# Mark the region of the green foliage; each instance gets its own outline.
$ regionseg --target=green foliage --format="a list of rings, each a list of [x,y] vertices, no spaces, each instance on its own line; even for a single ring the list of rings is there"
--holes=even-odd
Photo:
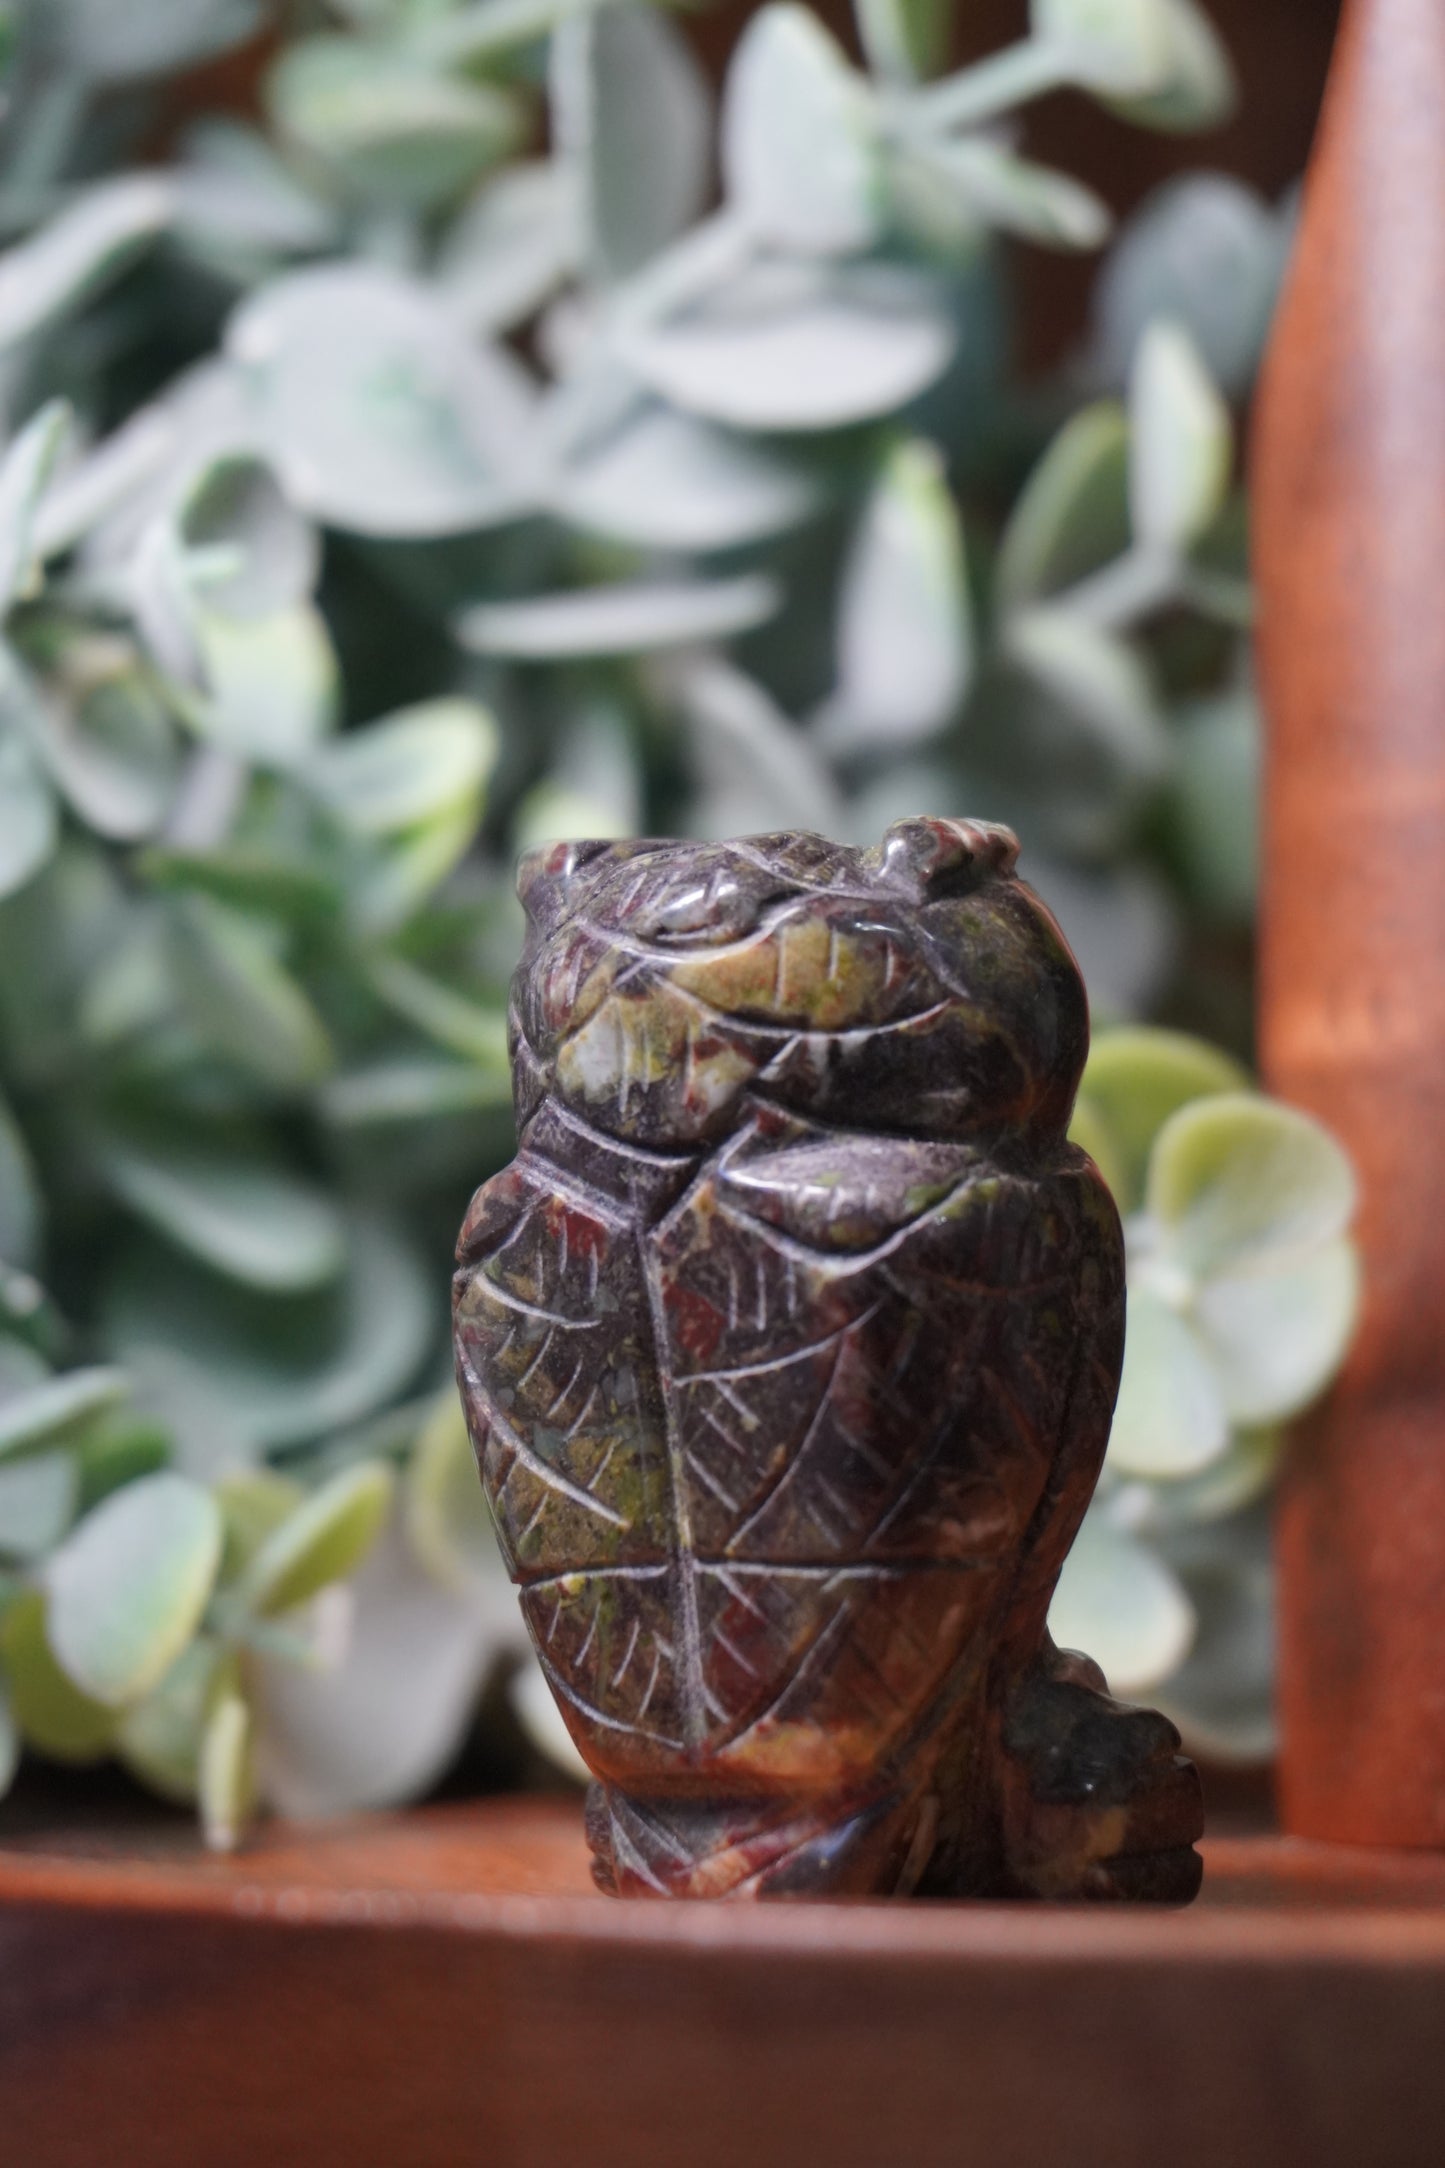
[[[0,134],[0,338],[8,438],[0,483],[0,1788],[19,1748],[80,1760],[110,1752],[232,1844],[256,1799],[299,1813],[407,1798],[439,1774],[518,1630],[447,1384],[446,1254],[469,1186],[509,1149],[505,990],[519,934],[507,863],[540,835],[819,827],[859,840],[917,809],[1010,819],[1108,1017],[1188,1011],[1203,945],[1252,911],[1254,726],[1232,408],[1248,390],[1283,255],[1283,217],[1219,175],[1177,183],[1124,231],[1105,267],[1088,352],[1027,398],[1007,375],[1006,237],[1073,250],[1102,242],[1110,213],[1088,189],[1019,155],[1006,121],[1031,98],[1067,86],[1149,126],[1208,126],[1230,108],[1230,69],[1193,0],[1039,0],[1022,42],[953,76],[937,0],[858,0],[863,70],[803,6],[759,8],[715,102],[675,18],[627,0],[341,0],[323,12],[241,0],[25,0],[15,13]],[[1134,1331],[1119,1447],[1071,1579],[1104,1600],[1096,1642],[1126,1682],[1170,1673],[1218,1734],[1257,1722],[1259,1571],[1231,1565],[1242,1509],[1269,1479],[1274,1425],[1324,1379],[1353,1302],[1338,1167],[1318,1139],[1234,1099],[1244,1072],[1208,1049],[1128,1033],[1100,1039],[1078,1119],[1129,1215]],[[165,76],[270,32],[254,120],[203,118],[153,167]],[[524,1669],[516,1713],[554,1758],[570,1750]],[[1211,1015],[1244,1013],[1240,974],[1210,983]],[[1236,1672],[1207,1669],[1212,1620]]]
[[[1254,1755],[1269,1748],[1269,1580],[1255,1507],[1273,1477],[1281,1425],[1319,1395],[1347,1351],[1358,1301],[1357,1262],[1346,1232],[1355,1206],[1353,1175],[1340,1149],[1315,1122],[1250,1090],[1245,1072],[1215,1049],[1176,1033],[1135,1026],[1105,1032],[1094,1041],[1071,1133],[1095,1155],[1124,1213],[1128,1264],[1128,1317],[1124,1373],[1101,1485],[1060,1582],[1049,1623],[1057,1640],[1093,1651],[1121,1688],[1153,1688],[1215,1755]]]

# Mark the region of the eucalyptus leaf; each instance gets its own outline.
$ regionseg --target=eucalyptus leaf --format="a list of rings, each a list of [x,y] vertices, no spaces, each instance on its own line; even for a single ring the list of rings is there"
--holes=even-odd
[[[1175,1672],[1187,1654],[1197,1628],[1193,1606],[1175,1574],[1150,1548],[1105,1523],[1097,1508],[1088,1515],[1063,1568],[1049,1611],[1049,1632],[1059,1647],[1085,1650],[1102,1666],[1114,1692],[1130,1695],[1152,1687]]]
[[[523,366],[501,348],[476,344],[433,292],[419,282],[378,266],[357,262],[296,271],[251,295],[230,322],[228,349],[251,375],[263,441],[294,503],[326,522],[371,535],[404,536],[452,534],[516,517],[529,501],[528,440],[534,393]]]
[[[619,426],[570,462],[551,495],[557,512],[573,524],[639,547],[697,552],[729,549],[779,533],[807,519],[818,507],[823,493],[818,472],[799,458],[649,401],[626,415]]]
[[[174,170],[177,233],[200,250],[241,252],[246,259],[256,254],[312,252],[336,241],[340,223],[335,206],[304,185],[271,145],[258,131],[228,119],[206,119],[186,133],[184,162]]]
[[[0,705],[0,899],[25,886],[50,858],[58,840],[59,827],[54,792],[24,739],[6,717]]]
[[[285,770],[299,764],[333,727],[339,702],[338,664],[324,619],[311,604],[299,603],[259,619],[236,620],[202,610],[197,624],[207,685],[206,696],[194,709],[195,726],[211,745],[242,760]]]
[[[661,326],[621,334],[620,351],[642,379],[674,404],[708,419],[762,432],[832,430],[875,418],[905,406],[942,375],[953,355],[957,335],[932,284],[911,271],[881,263],[845,267],[767,267],[735,279],[708,303]]]
[[[799,4],[773,4],[755,14],[741,37],[728,74],[721,123],[721,154],[724,184],[730,206],[760,244],[779,250],[813,254],[847,254],[867,248],[877,234],[882,195],[878,122],[867,87],[818,17]]]
[[[1216,128],[1232,117],[1238,99],[1234,71],[1218,35],[1196,0],[1155,0],[1162,16],[1167,52],[1162,79],[1155,88],[1110,99],[1114,111],[1140,125],[1179,133]]]
[[[191,895],[170,900],[170,961],[186,1016],[198,1035],[219,1055],[278,1091],[301,1089],[318,1080],[332,1064],[332,1050],[325,1028],[301,987],[278,960],[252,920],[207,896]]]
[[[166,1385],[189,1421],[232,1433],[236,1447],[256,1451],[308,1442],[370,1415],[408,1385],[436,1339],[438,1324],[434,1274],[420,1262],[412,1243],[380,1213],[355,1211],[349,1216],[346,1272],[336,1287],[282,1296],[244,1289],[201,1272],[159,1249],[134,1245],[119,1252],[106,1292],[104,1315],[108,1337],[151,1391]]]
[[[1251,1424],[1281,1422],[1305,1409],[1327,1385],[1347,1351],[1357,1319],[1360,1294],[1360,1264],[1351,1243],[1338,1238],[1284,1270],[1212,1276],[1197,1292],[1192,1313],[1200,1334],[1218,1368],[1226,1408],[1233,1422]]]
[[[1170,1259],[1199,1280],[1294,1263],[1313,1250],[1335,1241],[1347,1227],[1357,1201],[1354,1175],[1344,1151],[1317,1122],[1300,1112],[1252,1094],[1223,1094],[1188,1104],[1166,1122],[1154,1144],[1145,1205]]]
[[[76,1430],[87,1420],[127,1397],[130,1382],[121,1369],[91,1365],[37,1383],[0,1401],[0,1463],[44,1448]]]
[[[1249,1074],[1229,1055],[1197,1038],[1152,1026],[1118,1027],[1095,1035],[1080,1087],[1080,1105],[1104,1126],[1122,1183],[1115,1196],[1122,1213],[1131,1213],[1141,1204],[1150,1155],[1157,1135],[1170,1116],[1194,1100],[1213,1095],[1248,1091]]]
[[[500,1647],[492,1624],[473,1603],[439,1588],[417,1559],[398,1520],[392,1521],[351,1584],[354,1609],[348,1645],[339,1663],[323,1674],[262,1656],[255,1664],[260,1722],[260,1766],[265,1795],[284,1814],[303,1819],[398,1804],[425,1792],[451,1763],[473,1714],[484,1677]]]
[[[506,1017],[500,1006],[489,1008],[459,994],[400,958],[383,956],[372,961],[371,974],[376,991],[387,1004],[431,1039],[494,1073],[506,1057]]]
[[[13,1713],[9,1695],[0,1679],[0,1800],[9,1791],[18,1769],[21,1750],[20,1732]]]
[[[387,835],[410,828],[460,804],[475,818],[500,747],[497,727],[489,712],[475,701],[444,699],[422,704],[343,735],[318,748],[305,770],[309,787],[341,823],[358,834]]]
[[[387,1518],[394,1488],[391,1472],[384,1464],[373,1462],[351,1467],[322,1485],[259,1546],[237,1585],[239,1599],[263,1618],[287,1611],[306,1602],[331,1583],[350,1577],[370,1550]]]
[[[36,568],[33,531],[37,509],[70,427],[70,412],[64,401],[52,400],[31,418],[6,451],[0,466],[0,616],[32,588]]]
[[[115,1750],[122,1763],[154,1791],[179,1804],[193,1804],[197,1799],[200,1777],[201,1746],[209,1716],[232,1665],[218,1642],[200,1635],[184,1649],[154,1688],[122,1715],[115,1734]]]
[[[503,1049],[487,1068],[473,1061],[445,1060],[422,1056],[380,1061],[337,1075],[322,1088],[321,1107],[326,1120],[339,1130],[363,1130],[395,1124],[426,1123],[511,1105],[512,1087]]]
[[[1162,719],[1146,665],[1138,650],[1116,635],[1103,631],[1062,604],[1037,604],[1019,611],[1007,624],[1004,646],[1010,659],[1108,750],[1112,762],[1143,785],[1161,779],[1169,759]]]
[[[1062,173],[1018,157],[1002,145],[981,136],[930,147],[930,161],[978,220],[1000,231],[1049,246],[1086,251],[1099,247],[1109,235],[1113,220],[1107,205],[1091,190]]]
[[[1186,1590],[1197,1622],[1194,1644],[1182,1665],[1168,1679],[1159,1701],[1181,1730],[1186,1748],[1218,1762],[1247,1765],[1268,1762],[1278,1748],[1273,1689],[1274,1629],[1274,1579],[1269,1512],[1258,1509],[1169,1540],[1165,1549]]]
[[[50,1561],[45,1574],[48,1598],[47,1633],[57,1659],[77,1686],[100,1703],[119,1708],[154,1688],[196,1630],[220,1563],[222,1532],[219,1510],[207,1492],[179,1475],[158,1472],[111,1494],[85,1518]]]
[[[29,1266],[36,1261],[45,1209],[38,1175],[23,1130],[2,1093],[0,1097],[0,1258],[13,1265]],[[4,1396],[3,1370],[0,1370],[0,1401]],[[0,767],[0,790],[3,790],[3,767]]]
[[[255,1287],[280,1291],[315,1287],[335,1277],[344,1263],[345,1239],[341,1213],[321,1189],[254,1153],[179,1137],[148,1142],[111,1136],[102,1144],[101,1161],[108,1184],[144,1220],[183,1249],[221,1273]]]
[[[937,450],[912,438],[893,447],[866,502],[843,575],[839,596],[838,685],[823,737],[834,749],[862,744],[905,748],[938,734],[959,714],[973,674],[973,634],[961,528]]]
[[[458,618],[455,629],[463,644],[479,653],[535,661],[558,661],[589,656],[623,655],[726,639],[762,623],[780,607],[781,596],[775,583],[763,574],[748,574],[726,579],[645,583],[641,581],[535,597],[515,602],[474,605]]]
[[[704,208],[710,175],[711,99],[707,82],[686,41],[663,14],[648,6],[623,4],[580,11],[558,27],[551,46],[551,107],[553,139],[576,178],[584,247],[590,267],[604,280],[623,280],[694,222]]]
[[[1229,1436],[1227,1414],[1218,1377],[1190,1323],[1147,1285],[1130,1285],[1123,1374],[1108,1449],[1108,1465],[1115,1474],[1167,1481],[1195,1476],[1226,1452]]]
[[[1052,440],[1016,502],[1001,543],[995,578],[1000,607],[1009,612],[1065,589],[1124,551],[1129,539],[1127,487],[1129,435],[1125,411],[1116,401],[1095,402],[1077,413]]]
[[[1198,539],[1220,510],[1228,486],[1232,453],[1232,431],[1227,408],[1208,376],[1188,336],[1176,325],[1157,321],[1145,332],[1134,361],[1130,382],[1129,407],[1131,433],[1130,500],[1135,534],[1144,546],[1167,552],[1182,552]]]
[[[872,71],[894,85],[907,86],[935,75],[946,59],[951,16],[950,0],[854,0],[853,12],[864,51]]]
[[[262,18],[259,0],[128,0],[120,7],[112,0],[42,0],[45,41],[55,54],[84,75],[101,82],[127,83],[184,69],[242,42],[256,31]]]
[[[47,685],[25,670],[13,654],[0,654],[0,717],[25,736],[30,749],[75,814],[99,835],[117,841],[135,841],[154,833],[165,817],[176,788],[180,767],[179,747],[164,701],[129,649],[106,642],[76,643],[65,659],[65,678]]]
[[[406,1470],[402,1499],[406,1534],[415,1555],[439,1587],[473,1604],[490,1619],[500,1637],[516,1634],[516,1608],[457,1393],[450,1388],[442,1394],[418,1436]]]
[[[1092,359],[1099,373],[1109,384],[1124,385],[1141,339],[1152,320],[1175,322],[1187,332],[1211,377],[1232,400],[1243,395],[1253,381],[1264,343],[1283,266],[1287,237],[1285,221],[1253,191],[1230,175],[1210,172],[1180,176],[1156,192],[1130,219],[1103,267],[1093,299]]]
[[[511,329],[531,316],[576,267],[582,252],[582,221],[575,171],[561,159],[518,162],[485,183],[449,225],[436,258],[435,272],[453,313],[474,332],[494,335]]]
[[[161,173],[139,173],[98,183],[29,238],[0,255],[0,350],[14,346],[86,301],[114,279],[170,224],[174,206],[173,188]]]
[[[1036,38],[1060,50],[1075,80],[1103,95],[1137,98],[1161,93],[1168,84],[1171,64],[1170,0],[1031,0],[1031,22]]]
[[[80,1489],[75,1455],[65,1450],[56,1450],[0,1464],[0,1554],[13,1561],[27,1562],[42,1556],[62,1539],[74,1515]]]
[[[255,1727],[251,1708],[238,1691],[223,1692],[211,1708],[198,1753],[198,1794],[205,1840],[210,1848],[224,1853],[238,1846],[254,1807],[256,1794]]]
[[[365,198],[421,211],[454,198],[477,175],[521,143],[525,116],[514,94],[499,85],[446,72],[395,42],[373,43],[340,35],[320,35],[288,45],[271,71],[265,89],[267,108],[279,135]]]
[[[236,555],[237,570],[205,585],[206,608],[225,617],[249,620],[268,617],[306,599],[315,585],[320,566],[320,547],[314,529],[289,503],[268,466],[248,453],[235,452],[219,456],[191,477],[176,521],[182,543],[190,550],[223,549]]]
[[[836,830],[844,818],[841,797],[814,745],[777,708],[762,687],[727,663],[708,659],[685,668],[678,681],[678,694],[692,727],[693,764],[702,792],[698,824],[705,833],[722,836],[770,830],[787,823]]]
[[[0,1670],[8,1683],[10,1715],[25,1744],[54,1760],[84,1765],[102,1759],[110,1749],[116,1721],[114,1710],[80,1690],[57,1661],[47,1635],[46,1597],[41,1588],[23,1588],[0,1612]]]

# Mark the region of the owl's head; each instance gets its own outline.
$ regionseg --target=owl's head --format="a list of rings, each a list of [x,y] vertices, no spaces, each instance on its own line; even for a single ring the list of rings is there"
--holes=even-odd
[[[1018,845],[1009,830],[983,822],[919,818],[894,823],[876,849],[851,849],[810,834],[784,833],[715,844],[656,841],[565,843],[527,853],[517,883],[530,925],[514,989],[513,1032],[521,1113],[545,1089],[606,1133],[652,1150],[689,1150],[727,1133],[746,1094],[838,1126],[963,1139],[1001,1132],[1063,1133],[1088,1045],[1087,1001],[1075,961],[1051,913],[1014,873]]]

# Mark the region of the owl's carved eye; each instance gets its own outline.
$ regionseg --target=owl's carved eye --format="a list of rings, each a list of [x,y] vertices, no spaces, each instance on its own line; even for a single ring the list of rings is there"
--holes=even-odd
[[[739,940],[753,930],[768,907],[794,891],[748,861],[719,855],[702,846],[691,861],[679,863],[669,880],[663,880],[642,896],[629,914],[629,931],[660,947],[716,946]]]

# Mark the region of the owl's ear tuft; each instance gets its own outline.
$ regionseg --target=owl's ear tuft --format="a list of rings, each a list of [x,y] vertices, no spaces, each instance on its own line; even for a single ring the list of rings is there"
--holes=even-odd
[[[869,853],[886,885],[903,889],[921,901],[969,893],[989,879],[1006,877],[1013,872],[1019,853],[1018,839],[1006,826],[982,821],[921,816],[904,819],[890,826],[876,852]]]
[[[560,841],[538,845],[524,852],[517,863],[515,890],[530,921],[544,929],[565,914],[567,891],[576,873],[614,850],[615,846],[606,839],[575,841]]]

